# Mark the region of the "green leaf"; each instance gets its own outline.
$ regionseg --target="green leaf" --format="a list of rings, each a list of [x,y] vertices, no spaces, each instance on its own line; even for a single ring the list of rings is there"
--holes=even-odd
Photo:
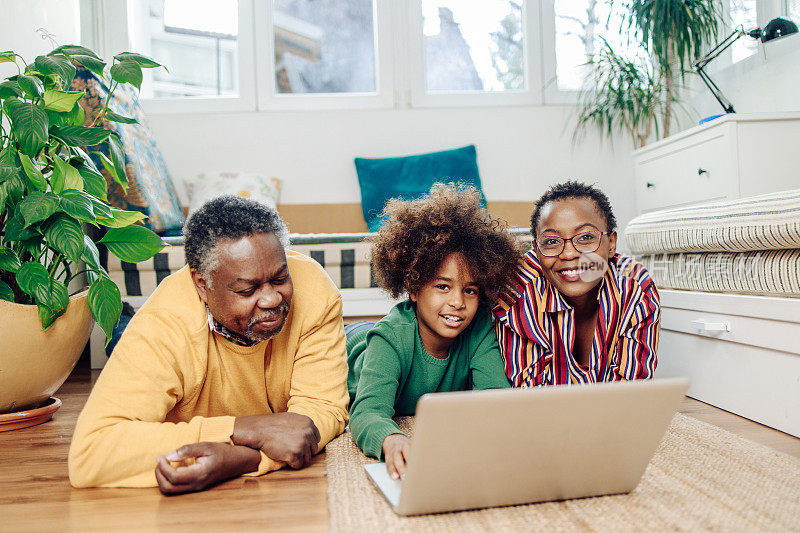
[[[15,252],[11,248],[5,247],[0,247],[0,269],[13,273],[17,272],[21,265],[20,260]]]
[[[88,304],[94,318],[106,334],[109,340],[113,329],[119,320],[122,310],[121,296],[118,287],[108,278],[101,276],[90,286],[88,293]]]
[[[121,228],[110,228],[99,242],[105,244],[110,252],[123,261],[135,263],[148,259],[160,251],[167,245],[160,237],[150,230],[144,227],[136,225],[132,225]]]
[[[38,314],[42,326],[45,331],[51,327],[59,316],[56,312],[44,304],[37,302]]]
[[[94,155],[98,156],[104,169],[108,172],[111,177],[115,182],[120,183],[120,180],[117,174],[116,168],[114,167],[113,163],[106,155],[101,152],[93,152]]]
[[[23,97],[23,92],[18,83],[15,81],[8,80],[0,83],[0,99],[5,99],[14,96],[19,97]]]
[[[54,194],[49,192],[45,193],[34,191],[25,196],[20,203],[17,208],[22,215],[25,221],[25,227],[29,227],[33,224],[47,219],[57,211],[59,206],[59,198]]]
[[[56,155],[53,159],[54,166],[51,178],[51,188],[56,194],[60,194],[63,190],[70,189],[74,189],[83,190],[83,179],[79,171],[74,167]]]
[[[23,251],[28,253],[33,256],[38,256],[42,250],[44,239],[42,235],[37,233],[33,237],[20,241]]]
[[[64,214],[57,214],[52,219],[44,230],[44,234],[47,239],[48,245],[62,253],[73,262],[79,262],[83,252],[84,244],[83,239],[84,235],[81,226],[76,220],[69,216]]]
[[[34,230],[30,229],[25,226],[25,221],[21,213],[17,211],[14,217],[7,221],[5,229],[5,241],[23,241],[34,237],[38,235]]]
[[[104,201],[92,196],[93,207],[96,218],[102,218],[106,219],[113,218],[113,214],[109,205]]]
[[[15,60],[16,54],[12,51],[6,51],[4,52],[0,52],[0,63],[15,62]]]
[[[138,120],[134,118],[124,116],[116,113],[112,111],[108,110],[106,113],[105,118],[111,121],[127,124],[139,124]]]
[[[44,99],[45,109],[63,113],[70,112],[78,101],[84,96],[85,91],[70,91],[48,90],[44,92]]]
[[[47,270],[43,265],[37,262],[25,262],[19,269],[16,274],[16,280],[21,290],[35,298],[37,302],[45,303],[49,301],[51,290],[51,279]]]
[[[19,170],[16,160],[16,151],[10,144],[0,152],[0,182],[10,179],[18,174]]]
[[[116,180],[123,188],[127,192],[128,181],[127,177],[125,160],[125,156],[119,141],[119,139],[115,136],[110,137],[108,142],[111,159],[117,178]]]
[[[47,301],[37,301],[38,313],[42,325],[45,330],[52,326],[56,319],[65,313],[69,303],[69,299],[66,285],[56,280],[51,280],[50,291]]]
[[[98,274],[103,274],[107,275],[104,268],[101,266],[100,261],[99,252],[95,244],[89,236],[84,235],[84,250],[81,259],[89,269],[86,271],[87,279],[90,284],[95,282],[98,277]]]
[[[83,46],[67,44],[69,45],[62,45],[56,48],[47,54],[49,56],[55,56],[61,54],[71,57],[84,55],[96,59],[100,59],[95,52]]]
[[[6,106],[12,121],[12,131],[18,140],[20,144],[21,151],[31,157],[35,157],[44,146],[48,139],[48,117],[42,108],[35,104],[22,102],[15,100],[6,100]]]
[[[69,126],[55,127],[51,129],[51,134],[64,142],[67,146],[94,146],[106,140],[113,132],[99,127]]]
[[[85,112],[83,108],[80,104],[76,104],[73,108],[69,113],[69,125],[82,126],[85,121]]]
[[[113,80],[119,83],[129,83],[138,89],[140,89],[143,75],[141,66],[135,61],[131,59],[127,59],[111,66],[110,73]]]
[[[32,98],[38,98],[42,96],[44,89],[43,82],[34,76],[25,75],[21,75],[16,79],[20,87],[26,94]]]
[[[90,56],[84,55],[74,55],[70,57],[84,67],[101,77],[105,75],[104,71],[106,64],[105,62],[99,59]]]
[[[107,183],[105,177],[85,164],[78,167],[79,173],[83,179],[84,183],[84,190],[94,197],[105,202],[107,199]]]
[[[61,192],[60,205],[61,210],[81,222],[95,222],[95,217],[91,195],[81,190],[68,189]]]
[[[143,68],[155,68],[163,65],[149,57],[140,54],[128,52],[122,52],[113,57],[114,59],[120,62],[133,61]]]
[[[76,69],[67,57],[60,55],[54,55],[52,56],[38,56],[35,60],[34,64],[36,69],[43,74],[50,75],[57,75],[63,82],[66,87],[70,85],[76,73]]]
[[[47,186],[47,182],[41,171],[31,159],[26,154],[19,154],[20,161],[25,173],[27,176],[31,185],[35,188],[41,191],[45,190]]]
[[[76,147],[72,150],[79,156],[74,159],[80,159],[84,165],[88,166],[92,171],[99,172],[93,161],[91,157],[79,147]],[[80,168],[80,165],[77,166]]]
[[[20,201],[25,191],[25,184],[20,172],[19,172],[8,179],[3,185],[6,192],[6,205],[9,205],[9,200],[11,204],[15,204]]]
[[[105,226],[112,228],[120,228],[129,226],[147,218],[146,214],[136,211],[128,211],[112,207],[111,206],[112,217],[98,217],[97,222]]]
[[[10,302],[14,302],[14,294],[12,290],[8,284],[0,280],[0,299],[5,300]]]

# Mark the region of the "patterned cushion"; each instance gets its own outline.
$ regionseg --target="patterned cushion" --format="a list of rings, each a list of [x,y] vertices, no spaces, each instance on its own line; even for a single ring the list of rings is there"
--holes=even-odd
[[[281,185],[281,180],[274,177],[266,177],[255,173],[235,172],[222,172],[210,174],[199,174],[195,180],[184,182],[189,202],[189,215],[200,207],[206,202],[223,194],[232,194],[266,204],[275,209],[279,200]]]
[[[633,219],[626,228],[624,234],[627,245],[634,254],[643,254],[689,252],[741,252],[763,250],[800,249],[800,189],[735,200],[721,201],[700,205],[643,214]]]
[[[733,253],[729,252],[662,254],[640,256],[636,258],[645,266],[659,289],[678,289],[709,292],[719,292],[781,297],[800,297],[800,249],[787,250],[757,251]]]
[[[184,219],[180,204],[164,160],[138,101],[135,89],[127,85],[119,85],[108,108],[119,114],[137,119],[139,124],[126,124],[104,121],[102,126],[116,132],[120,138],[125,156],[126,170],[129,185],[127,194],[103,171],[109,184],[109,202],[120,208],[139,211],[149,216],[145,223],[151,229],[159,233],[181,229]],[[87,126],[105,103],[109,88],[92,73],[79,65],[78,71],[72,85],[72,90],[86,90],[87,94],[80,103],[85,110]],[[107,142],[99,146],[100,151],[108,155],[109,151]],[[98,168],[103,169],[97,156],[92,156]]]

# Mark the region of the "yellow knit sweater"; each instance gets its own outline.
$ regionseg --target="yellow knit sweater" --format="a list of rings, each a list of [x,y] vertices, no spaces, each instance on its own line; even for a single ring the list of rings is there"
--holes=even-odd
[[[69,453],[69,479],[75,487],[100,486],[155,487],[155,457],[187,444],[208,441],[230,443],[235,417],[288,411],[310,416],[321,434],[320,449],[345,428],[347,421],[347,369],[340,297],[335,285],[316,262],[298,253],[287,251],[287,261],[295,289],[286,326],[277,337],[248,348],[239,346],[210,331],[204,304],[197,294],[187,266],[165,279],[130,323],[101,374],[77,422]],[[262,454],[256,476],[285,466]]]

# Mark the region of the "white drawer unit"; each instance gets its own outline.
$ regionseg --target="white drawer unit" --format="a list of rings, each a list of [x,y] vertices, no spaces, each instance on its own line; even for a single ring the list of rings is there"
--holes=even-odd
[[[797,140],[800,136],[800,113],[770,114],[731,114],[685,131],[635,151],[634,156],[638,213],[721,199],[733,199],[798,187],[800,173],[789,163],[797,152]]]
[[[779,298],[669,290],[661,290],[662,320],[656,377],[688,376],[691,380],[689,396],[793,435],[800,437],[800,299]]]

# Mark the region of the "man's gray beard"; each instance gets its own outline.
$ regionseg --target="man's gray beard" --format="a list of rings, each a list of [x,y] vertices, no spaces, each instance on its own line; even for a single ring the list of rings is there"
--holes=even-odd
[[[286,319],[289,311],[289,305],[287,302],[283,302],[273,311],[255,317],[249,321],[247,329],[242,335],[254,342],[262,342],[270,339],[276,336],[281,332],[287,321]],[[264,333],[256,334],[253,330],[253,326],[258,322],[263,320],[272,318],[276,314],[280,314],[283,318],[282,322],[274,328]]]

